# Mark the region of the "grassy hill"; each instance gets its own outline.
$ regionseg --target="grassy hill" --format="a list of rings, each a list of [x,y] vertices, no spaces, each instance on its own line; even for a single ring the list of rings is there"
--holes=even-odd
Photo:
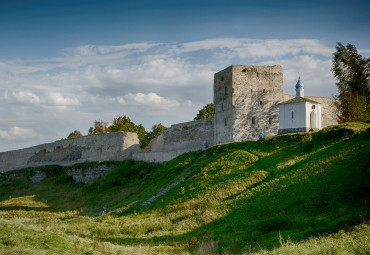
[[[286,134],[268,138],[263,142],[246,142],[217,145],[206,150],[188,153],[162,165],[130,161],[118,162],[113,170],[89,185],[76,184],[66,174],[67,168],[53,166],[23,170],[21,175],[0,180],[0,254],[207,254],[212,253],[235,254],[239,253],[282,254],[370,254],[369,204],[370,123],[349,123],[327,128],[319,132]],[[186,176],[186,180],[148,206],[140,205],[145,201],[178,180]],[[45,171],[49,177],[36,185],[27,179],[35,170]],[[104,203],[111,210],[131,204],[116,212],[97,218]],[[79,165],[87,167],[92,163]]]

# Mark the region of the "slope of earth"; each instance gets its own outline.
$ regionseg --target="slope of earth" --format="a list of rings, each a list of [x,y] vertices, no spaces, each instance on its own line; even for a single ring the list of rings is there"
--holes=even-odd
[[[115,168],[103,177],[88,185],[76,184],[66,174],[67,168],[52,166],[23,170],[19,176],[0,179],[0,254],[192,254],[233,253],[312,254],[343,253],[366,254],[370,251],[369,232],[369,204],[370,123],[347,123],[312,133],[292,133],[268,138],[263,142],[246,142],[217,145],[206,150],[188,153],[162,165],[156,165],[133,161],[88,163],[79,167],[96,164],[116,164]],[[185,176],[189,177],[146,207],[141,204]],[[47,172],[48,178],[35,185],[27,179],[35,170]],[[108,204],[108,209],[123,208],[109,215],[98,217],[103,204]]]

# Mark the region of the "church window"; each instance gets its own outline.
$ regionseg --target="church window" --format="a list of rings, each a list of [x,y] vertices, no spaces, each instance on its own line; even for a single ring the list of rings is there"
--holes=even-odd
[[[264,102],[260,101],[260,105],[264,104],[262,103]]]
[[[264,94],[266,92],[264,88],[263,91]]]
[[[251,94],[253,92],[252,88],[251,90]]]
[[[292,120],[294,117],[294,112],[292,110]]]
[[[269,124],[272,124],[272,118],[269,118]]]
[[[312,109],[315,109],[315,105],[312,105]]]
[[[252,124],[255,124],[255,117],[252,117]]]
[[[227,119],[226,118],[224,119],[225,125],[226,127],[227,125]]]
[[[258,71],[257,73],[257,77],[259,77]]]
[[[222,76],[220,77],[221,81],[224,81],[224,77]]]

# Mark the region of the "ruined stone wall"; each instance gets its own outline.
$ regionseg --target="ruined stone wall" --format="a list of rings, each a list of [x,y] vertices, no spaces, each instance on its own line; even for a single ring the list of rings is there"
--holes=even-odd
[[[213,144],[213,132],[214,127],[213,122],[213,118],[209,118],[207,119],[187,122],[174,125],[164,130],[162,134],[154,140],[146,147],[144,151],[147,152],[151,151],[154,152],[174,151],[185,150],[189,151],[198,150],[204,148],[206,142],[209,145]]]
[[[205,149],[206,145],[210,146],[214,144],[213,140],[214,136],[214,119],[211,118],[206,119],[177,124],[165,129],[160,136],[152,140],[148,146],[144,150],[144,152],[138,153],[134,153],[132,158],[135,160],[148,162],[159,163],[171,160],[176,157],[186,152]]]
[[[317,102],[321,104],[321,127],[324,128],[328,126],[335,125],[339,124],[336,118],[335,109],[334,105],[335,99],[327,97],[307,96],[304,97],[307,98]],[[292,95],[284,94],[284,101],[287,101],[295,97],[295,95]]]
[[[71,165],[82,162],[93,161],[115,161],[129,159],[131,158],[133,152],[140,152],[139,141],[136,133],[125,132],[118,132],[116,133],[104,133],[77,138],[58,141],[51,143],[44,144],[28,148],[0,153],[0,172],[5,172],[11,170],[19,169],[27,167],[31,167],[55,164],[65,166]]]

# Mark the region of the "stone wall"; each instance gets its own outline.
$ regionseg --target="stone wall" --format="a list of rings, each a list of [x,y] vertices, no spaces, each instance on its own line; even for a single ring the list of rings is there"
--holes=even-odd
[[[327,97],[307,96],[304,97],[307,98],[317,102],[321,104],[321,127],[324,128],[328,126],[335,125],[339,124],[338,123],[335,113],[335,109],[334,105],[335,99]],[[292,95],[284,94],[284,101],[287,101],[295,97],[295,95]]]
[[[169,161],[177,157],[178,156],[190,151],[192,151],[188,149],[182,149],[184,150],[166,151],[155,151],[145,152],[135,153],[132,155],[132,159],[137,161],[141,161],[153,163],[161,163]]]
[[[191,151],[198,150],[204,148],[206,142],[209,146],[213,144],[213,135],[214,133],[213,118],[209,118],[207,119],[187,122],[174,125],[164,130],[162,134],[151,142],[144,150],[146,152],[157,152],[180,151],[184,150]]]
[[[116,161],[128,159],[132,158],[132,153],[141,151],[138,138],[136,133],[125,132],[118,132],[116,133],[104,133],[86,136],[72,139],[68,139],[40,145],[28,148],[0,153],[0,172],[3,172],[29,167],[41,166],[54,164],[63,166],[67,166],[82,162],[93,161]]]
[[[231,66],[221,71],[220,71],[214,75],[214,107],[215,111],[214,120],[214,143],[216,144],[220,143],[231,142],[233,138],[232,125],[233,121],[232,88],[233,70],[233,66]]]
[[[187,122],[174,125],[164,130],[160,136],[152,140],[142,153],[134,153],[132,159],[140,161],[161,163],[170,160],[186,152],[204,149],[208,146],[213,145],[214,129],[214,121],[212,117],[207,119]]]

